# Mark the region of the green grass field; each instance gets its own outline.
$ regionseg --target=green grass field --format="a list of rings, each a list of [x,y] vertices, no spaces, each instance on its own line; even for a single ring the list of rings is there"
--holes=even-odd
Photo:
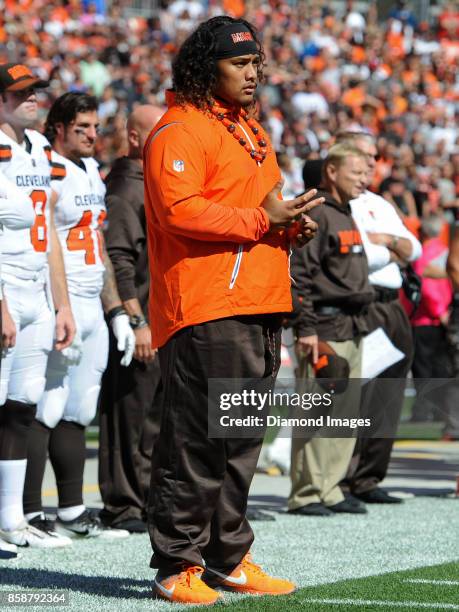
[[[273,575],[289,577],[300,588],[294,595],[286,597],[246,597],[229,593],[225,594],[225,603],[215,609],[268,612],[298,610],[310,611],[373,610],[459,610],[459,584],[404,582],[408,579],[459,582],[459,556],[457,531],[458,499],[428,498],[410,499],[395,507],[370,507],[367,515],[300,518],[277,512],[274,523],[253,523],[256,536],[252,550],[254,559]],[[121,541],[111,542],[97,539],[76,541],[72,547],[51,551],[24,548],[19,559],[0,562],[0,591],[27,592],[37,589],[68,591],[70,605],[58,608],[70,612],[172,612],[191,608],[152,599],[151,594],[155,572],[149,568],[151,549],[147,536],[137,535]],[[27,606],[30,612],[47,610],[46,606]]]
[[[390,573],[366,578],[346,580],[328,584],[299,589],[295,594],[284,597],[240,597],[239,601],[232,600],[218,607],[232,612],[277,612],[281,610],[317,612],[341,611],[372,612],[376,610],[459,610],[459,561],[407,571]],[[190,606],[189,611],[195,611],[202,608]]]

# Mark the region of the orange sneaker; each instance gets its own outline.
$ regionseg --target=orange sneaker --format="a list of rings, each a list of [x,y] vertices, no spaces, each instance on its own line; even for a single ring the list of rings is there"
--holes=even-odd
[[[256,595],[284,595],[289,594],[295,591],[296,587],[293,583],[288,580],[272,577],[263,571],[260,566],[253,562],[250,553],[247,553],[239,565],[228,575],[219,572],[209,568],[206,569],[206,578],[211,585],[235,592],[255,594]]]
[[[178,574],[172,575],[159,580],[155,578],[154,585],[154,593],[159,598],[174,602],[186,604],[213,604],[222,598],[220,594],[208,586],[201,579],[204,569],[199,566],[191,566]]]

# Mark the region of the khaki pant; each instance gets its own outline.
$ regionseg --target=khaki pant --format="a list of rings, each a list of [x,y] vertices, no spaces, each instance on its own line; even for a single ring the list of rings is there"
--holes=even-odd
[[[288,510],[294,510],[312,503],[322,503],[327,506],[331,506],[343,501],[344,497],[338,485],[346,473],[352,456],[356,441],[354,437],[346,438],[326,438],[314,437],[306,440],[302,438],[292,438],[291,478],[292,487],[288,502]],[[327,341],[337,354],[349,361],[350,371],[350,378],[361,378],[362,344],[360,337],[349,341]],[[354,417],[358,416],[360,404],[360,385],[354,383],[343,394],[335,396],[332,417]],[[312,371],[305,358],[300,364],[299,377],[307,377],[312,375]]]

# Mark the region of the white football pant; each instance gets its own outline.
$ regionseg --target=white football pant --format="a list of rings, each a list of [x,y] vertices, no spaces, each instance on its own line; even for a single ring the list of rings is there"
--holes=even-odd
[[[78,365],[68,365],[68,362],[59,351],[53,350],[49,357],[47,370],[45,391],[42,398],[37,407],[37,419],[50,428],[54,428],[60,420],[75,422],[86,427],[92,421],[96,413],[98,399],[102,376],[106,368],[108,359],[108,329],[105,322],[100,298],[81,297],[70,294],[70,302],[76,325],[82,341],[82,356]]]
[[[53,311],[50,306],[42,274],[36,280],[25,280],[13,277],[8,274],[3,274],[3,293],[6,298],[9,312],[16,325],[16,346],[4,350],[1,366],[0,379],[0,407],[8,399],[30,404],[37,404],[41,398],[45,387],[45,375],[48,356],[52,348],[55,322]]]

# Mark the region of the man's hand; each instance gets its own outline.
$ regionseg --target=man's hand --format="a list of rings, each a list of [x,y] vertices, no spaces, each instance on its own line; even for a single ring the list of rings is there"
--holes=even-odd
[[[398,256],[394,251],[390,251],[390,262],[396,263],[400,268],[404,268],[407,266],[407,262]]]
[[[14,347],[16,343],[16,326],[10,314],[5,300],[3,299],[1,303],[2,319],[2,346],[3,350]]]
[[[299,337],[297,341],[296,347],[297,353],[300,358],[303,357],[309,358],[313,365],[317,363],[318,359],[318,335],[313,335],[311,336]]]
[[[56,312],[55,335],[55,350],[61,351],[69,346],[73,341],[76,331],[76,327],[71,309],[67,306],[63,306]]]
[[[301,196],[292,200],[280,200],[278,197],[282,189],[283,181],[279,181],[275,186],[266,196],[261,205],[265,210],[269,216],[271,228],[275,229],[289,226],[295,221],[300,220],[302,214],[308,212],[317,206],[323,203],[324,197],[314,198],[317,193],[317,189],[310,190]]]
[[[150,328],[147,324],[146,326],[134,330],[135,336],[135,347],[134,358],[139,361],[144,363],[148,363],[154,360],[157,350],[151,348],[151,332]]]
[[[386,233],[376,233],[368,232],[367,234],[370,241],[375,244],[384,246],[390,250],[391,254],[393,253],[405,263],[409,261],[413,251],[413,246],[411,242],[408,238]],[[390,258],[394,261],[397,261],[393,258]]]
[[[117,340],[117,350],[124,353],[124,354],[120,362],[121,365],[127,367],[131,363],[135,348],[136,338],[129,322],[129,318],[127,314],[119,314],[113,318],[110,323],[114,334]]]
[[[295,223],[288,231],[289,238],[292,246],[297,247],[303,247],[315,236],[318,229],[318,225],[306,215],[302,213],[300,221]]]

